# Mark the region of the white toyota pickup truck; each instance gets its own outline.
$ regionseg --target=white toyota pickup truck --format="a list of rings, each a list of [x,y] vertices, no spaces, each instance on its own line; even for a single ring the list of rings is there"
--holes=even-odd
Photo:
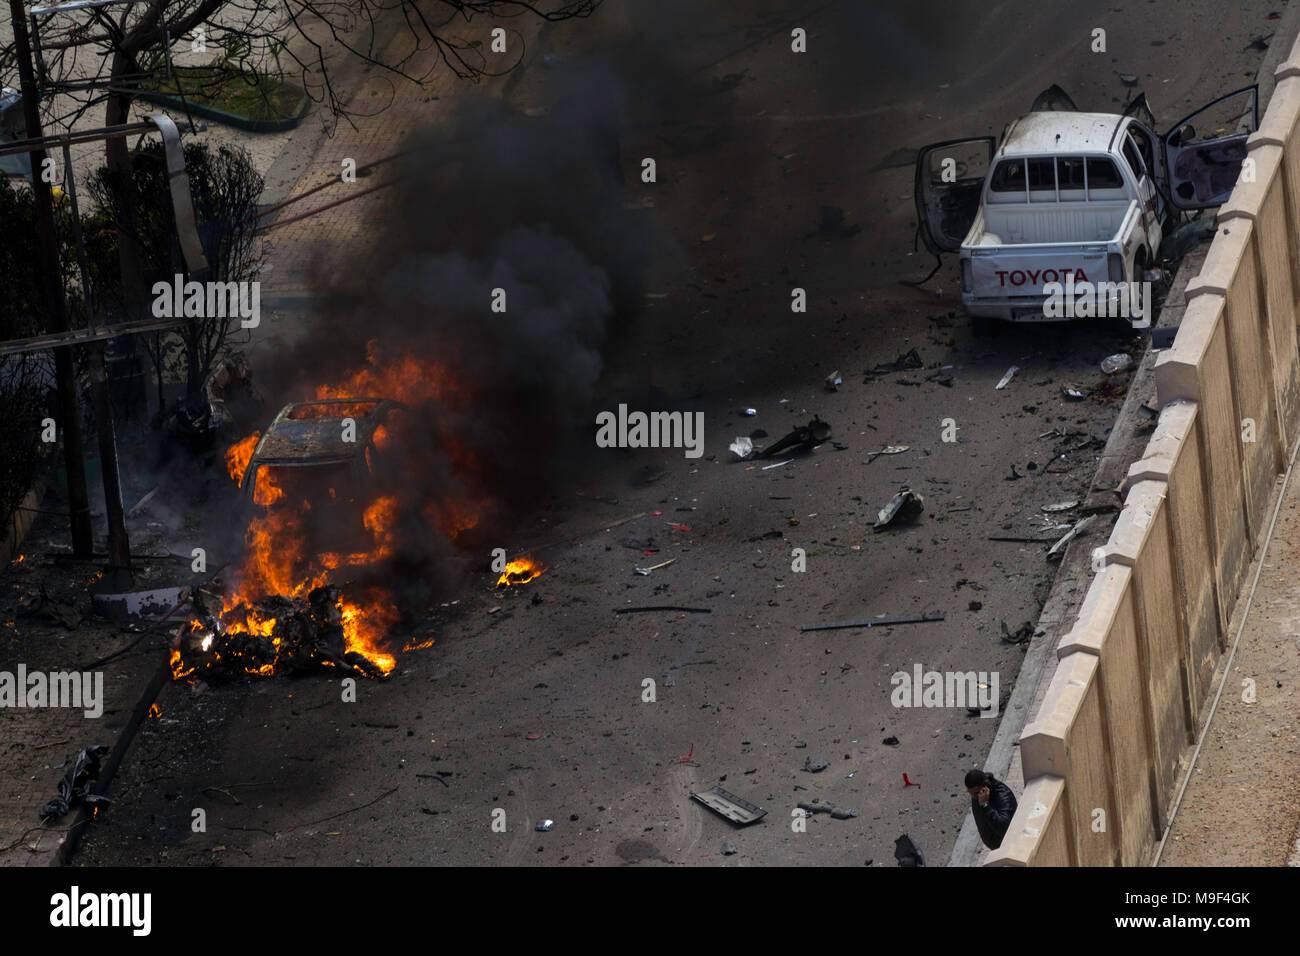
[[[1161,137],[1143,94],[1118,114],[1080,112],[1058,86],[1043,92],[1026,115],[1007,126],[995,148],[993,137],[946,141],[922,148],[917,158],[915,192],[921,238],[933,253],[960,252],[963,305],[969,315],[1018,321],[1057,321],[1073,317],[1048,306],[1049,296],[1059,297],[1060,285],[1088,288],[1106,282],[1112,309],[1127,284],[1143,282],[1144,272],[1154,263],[1167,219],[1177,212],[1221,205],[1231,193],[1246,153],[1246,137],[1258,126],[1257,86],[1231,93],[1194,112]],[[1133,315],[1134,328],[1147,323]]]

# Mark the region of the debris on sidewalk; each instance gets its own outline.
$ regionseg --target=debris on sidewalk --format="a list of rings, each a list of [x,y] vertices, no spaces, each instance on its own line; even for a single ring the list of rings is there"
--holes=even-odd
[[[838,370],[836,370],[826,377],[825,382],[825,387],[827,391],[834,392],[838,390],[838,386],[842,384],[843,380]]]
[[[1016,366],[1011,366],[995,386],[995,390],[1001,390],[1005,388],[1017,374],[1020,369]]]
[[[749,437],[739,436],[729,445],[729,450],[733,452],[739,459],[743,459],[749,456],[753,450],[753,442]]]
[[[101,760],[109,754],[109,747],[105,745],[93,745],[80,751],[58,786],[58,796],[44,805],[38,814],[43,821],[64,816],[74,807],[82,803],[94,807],[111,804],[109,798],[89,792],[91,784],[98,778]]]
[[[1062,385],[1062,394],[1069,400],[1078,401],[1084,399],[1085,396],[1083,392],[1073,385]]]
[[[792,463],[795,459],[788,459],[769,465],[763,466],[761,470],[771,470]]]
[[[1078,506],[1079,501],[1076,499],[1068,501],[1045,505],[1041,506],[1041,511],[1045,513],[1056,513],[1070,510]]]
[[[905,834],[896,839],[895,857],[900,867],[925,867],[923,855],[908,835]]]
[[[738,851],[734,844],[729,841],[724,841],[720,848],[720,853],[725,856],[735,855]]]
[[[914,523],[924,511],[924,502],[922,496],[912,491],[905,485],[878,513],[877,519],[873,526],[874,530],[878,531],[888,527],[897,522]]]
[[[554,820],[547,818],[538,822],[535,826],[535,831],[540,832],[546,832],[551,830],[554,824]]]
[[[725,818],[741,825],[747,825],[755,822],[763,817],[767,811],[715,785],[707,791],[690,793],[691,797]]]
[[[807,772],[812,773],[818,773],[826,769],[829,765],[828,761],[821,758],[816,758],[808,756],[802,769]]]
[[[780,451],[798,446],[803,450],[807,451],[824,442],[831,435],[831,426],[815,415],[807,424],[796,428],[776,442],[755,455],[759,458],[770,457]]]
[[[888,617],[884,616],[839,622],[832,622],[800,626],[801,632],[820,630],[840,629],[864,627],[869,628],[914,623],[925,623],[942,621],[946,618],[942,612],[937,612],[932,614],[926,613],[921,615]]]

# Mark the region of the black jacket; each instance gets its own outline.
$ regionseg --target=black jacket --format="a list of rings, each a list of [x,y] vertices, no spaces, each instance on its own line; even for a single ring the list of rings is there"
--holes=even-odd
[[[990,795],[987,805],[981,806],[976,798],[971,797],[971,810],[983,843],[990,849],[998,849],[1007,831],[1012,818],[1017,808],[1017,801],[1011,789],[1004,782],[996,781],[990,785]]]

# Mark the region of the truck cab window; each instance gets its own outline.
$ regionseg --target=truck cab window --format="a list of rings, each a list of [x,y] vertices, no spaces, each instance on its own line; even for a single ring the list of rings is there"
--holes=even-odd
[[[1123,143],[1123,156],[1133,172],[1135,179],[1140,180],[1145,173],[1146,168],[1136,147],[1131,136],[1126,134]]]
[[[1140,127],[1135,125],[1130,127],[1127,138],[1131,137],[1131,141],[1135,144],[1145,166],[1147,170],[1155,169],[1153,146],[1150,136]]]
[[[1054,191],[1056,187],[1054,161],[1051,157],[1043,159],[1029,159],[1028,164],[1029,191]]]
[[[1087,161],[1087,172],[1088,186],[1090,190],[1123,188],[1123,182],[1120,172],[1112,160],[1102,157],[1089,157]]]
[[[990,189],[994,192],[1023,192],[1026,187],[1024,160],[1004,160],[997,165],[990,183]]]
[[[1056,161],[1057,165],[1057,175],[1060,189],[1065,190],[1069,189],[1082,190],[1085,186],[1083,157],[1077,156],[1070,157],[1058,157]]]

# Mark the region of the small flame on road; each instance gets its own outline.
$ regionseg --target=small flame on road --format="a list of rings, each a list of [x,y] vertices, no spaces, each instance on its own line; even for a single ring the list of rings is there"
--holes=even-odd
[[[509,562],[497,582],[496,588],[527,583],[549,569],[537,561],[530,554],[522,558]]]

